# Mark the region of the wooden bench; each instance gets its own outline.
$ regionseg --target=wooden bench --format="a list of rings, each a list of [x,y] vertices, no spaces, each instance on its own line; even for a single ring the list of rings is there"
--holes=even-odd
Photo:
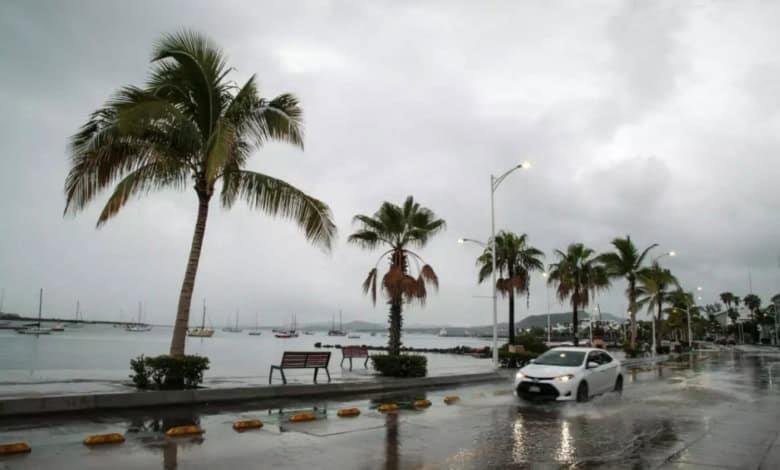
[[[328,366],[331,352],[293,352],[285,351],[280,365],[272,365],[270,369],[269,378],[269,384],[271,384],[274,368],[280,371],[284,384],[288,383],[284,373],[284,369],[314,369],[314,382],[317,383],[317,375],[320,368],[324,369],[330,383],[331,379],[328,370]]]
[[[349,359],[349,370],[352,371],[352,358],[365,358],[364,368],[367,368],[367,364],[369,359],[368,348],[361,346],[345,346],[341,348],[342,355],[343,355],[340,366],[343,367],[343,363],[345,359]]]

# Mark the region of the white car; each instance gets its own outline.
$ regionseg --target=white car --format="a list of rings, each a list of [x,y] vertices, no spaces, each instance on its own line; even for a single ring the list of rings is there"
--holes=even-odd
[[[623,387],[623,375],[620,362],[602,349],[572,347],[568,348],[555,348],[546,352],[521,369],[516,375],[514,383],[515,394],[521,398],[531,400],[540,399],[564,401],[568,400],[587,401],[590,397],[613,390],[620,392]]]

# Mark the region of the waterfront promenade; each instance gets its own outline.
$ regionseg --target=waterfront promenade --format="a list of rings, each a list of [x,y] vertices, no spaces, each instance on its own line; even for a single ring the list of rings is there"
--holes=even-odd
[[[780,463],[780,387],[768,378],[768,365],[780,360],[774,351],[762,349],[712,351],[695,358],[674,359],[657,367],[644,366],[629,373],[623,396],[610,393],[585,404],[527,404],[512,397],[509,380],[452,388],[371,394],[344,399],[330,398],[281,401],[259,405],[159,408],[93,416],[28,419],[23,423],[5,420],[0,428],[0,441],[26,440],[35,446],[31,454],[0,460],[6,468],[212,468],[224,465],[252,468],[426,468],[642,468],[741,469],[776,468]],[[327,408],[327,418],[308,423],[286,423],[278,421],[278,410],[314,407]],[[381,414],[375,408],[380,403],[422,397],[431,400],[433,406],[422,411],[402,410],[396,414]],[[104,432],[124,432],[128,440],[119,446],[90,449],[80,444],[85,435]],[[194,423],[206,431],[196,438],[166,438],[162,433],[168,426]],[[259,418],[265,422],[263,429],[239,434],[230,429],[233,420]],[[348,419],[335,417],[335,409],[354,406],[361,410],[360,417]],[[458,404],[444,405],[443,397],[454,394],[460,396]]]

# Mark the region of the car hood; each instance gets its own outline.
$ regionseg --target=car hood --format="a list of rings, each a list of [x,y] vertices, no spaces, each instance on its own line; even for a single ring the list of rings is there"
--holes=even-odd
[[[527,376],[538,378],[550,378],[568,374],[575,374],[580,369],[577,367],[573,367],[551,366],[531,364],[521,369],[520,372]]]

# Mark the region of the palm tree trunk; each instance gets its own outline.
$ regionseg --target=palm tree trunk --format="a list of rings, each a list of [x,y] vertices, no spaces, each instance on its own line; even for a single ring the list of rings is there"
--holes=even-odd
[[[515,306],[514,291],[514,287],[515,286],[511,285],[513,276],[513,271],[511,263],[508,268],[508,277],[510,285],[509,288],[509,300],[508,323],[508,340],[509,344],[515,344],[515,318],[514,313]]]
[[[636,296],[635,292],[636,286],[636,280],[633,278],[629,278],[629,308],[631,328],[630,341],[630,347],[632,350],[636,348],[637,333],[636,310]]]
[[[401,341],[402,317],[402,300],[395,301],[394,300],[390,302],[390,311],[389,320],[390,326],[389,330],[388,353],[389,355],[396,356],[400,355]]]
[[[578,334],[578,306],[575,301],[573,304],[573,312],[572,319],[573,327],[572,325],[573,335],[573,342],[574,346],[578,346],[578,339],[579,341]]]
[[[656,324],[656,353],[658,352],[658,348],[660,348],[661,346],[662,331],[661,333],[662,302],[659,301],[657,308],[657,315]]]
[[[204,237],[208,213],[208,209],[210,197],[207,195],[198,193],[199,201],[198,212],[188,261],[178,303],[177,314],[170,349],[170,355],[180,357],[184,355],[185,351],[185,346],[192,296]]]

